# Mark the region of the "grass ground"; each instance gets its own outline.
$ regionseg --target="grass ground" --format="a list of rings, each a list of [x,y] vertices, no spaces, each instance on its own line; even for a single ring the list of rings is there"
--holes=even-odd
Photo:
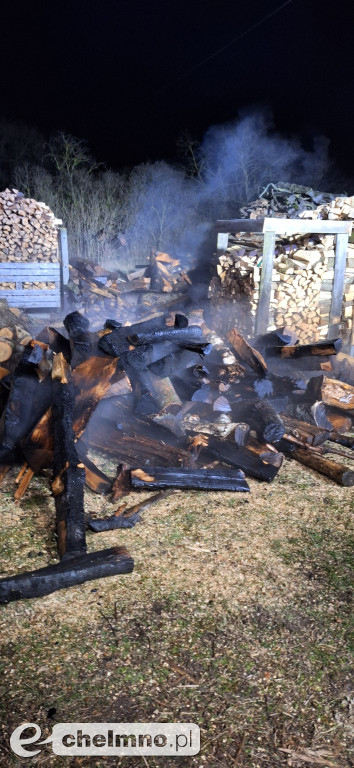
[[[354,765],[353,600],[353,489],[340,487],[286,459],[277,479],[269,485],[250,480],[251,494],[179,492],[143,513],[142,521],[132,530],[87,535],[89,551],[124,542],[136,561],[132,575],[106,578],[35,600],[15,602],[1,608],[0,627],[2,650],[0,685],[1,694],[2,748],[1,766],[123,766],[127,768],[186,766],[193,768],[261,768],[321,766],[350,768]],[[61,758],[46,747],[32,760],[16,758],[9,747],[9,735],[21,722],[36,722],[46,739],[56,722],[193,721],[201,727],[201,750],[199,756],[186,758]],[[35,477],[21,505],[12,502],[15,471],[10,472],[1,486],[2,536],[1,547],[2,575],[40,567],[56,560],[54,529],[54,504],[49,491],[49,476]],[[116,506],[86,490],[85,503],[87,513],[109,514]]]

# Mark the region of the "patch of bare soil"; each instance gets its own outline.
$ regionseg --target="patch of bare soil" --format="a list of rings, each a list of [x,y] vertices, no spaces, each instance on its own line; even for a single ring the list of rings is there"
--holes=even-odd
[[[251,494],[177,492],[144,512],[134,529],[87,535],[89,551],[124,543],[136,561],[133,574],[88,583],[35,600],[12,603],[1,608],[0,626],[2,653],[0,686],[2,705],[2,766],[94,766],[155,767],[256,768],[281,766],[349,768],[354,765],[352,646],[353,489],[340,487],[288,460],[271,485],[250,480]],[[10,733],[22,722],[37,722],[45,739],[56,722],[193,721],[201,727],[201,750],[199,756],[186,758],[65,758],[54,756],[48,744],[31,761],[13,756],[9,744]],[[40,567],[55,561],[54,503],[49,490],[49,476],[35,477],[20,506],[12,502],[15,470],[11,470],[1,486],[2,514],[1,575]],[[118,506],[86,490],[86,513],[107,516]],[[129,507],[144,495],[130,495]],[[109,471],[102,456],[94,459]]]

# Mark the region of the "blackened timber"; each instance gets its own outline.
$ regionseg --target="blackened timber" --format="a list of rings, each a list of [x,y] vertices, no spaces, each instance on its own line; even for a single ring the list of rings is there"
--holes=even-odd
[[[317,356],[323,356],[336,355],[340,350],[342,346],[342,340],[338,337],[337,339],[325,341],[304,345],[290,345],[274,347],[274,354],[279,356],[284,359]]]
[[[175,492],[173,489],[169,489],[160,492],[145,500],[136,504],[129,508],[123,510],[120,506],[114,515],[103,518],[87,518],[87,524],[90,529],[95,532],[101,532],[111,530],[126,528],[132,528],[136,523],[140,521],[140,514],[154,504],[166,498]]]
[[[2,604],[21,599],[28,599],[47,595],[58,590],[81,584],[87,581],[114,575],[132,573],[134,566],[134,562],[126,548],[117,546],[112,548],[94,552],[89,554],[83,553],[69,559],[37,570],[25,572],[9,577],[0,580],[0,603]]]
[[[200,456],[202,460],[207,459],[214,459],[240,469],[247,475],[263,481],[270,482],[275,478],[279,470],[279,468],[265,462],[253,454],[244,447],[238,448],[231,442],[224,440],[224,441],[211,437],[207,448],[202,449]]]
[[[88,358],[92,352],[92,339],[90,334],[88,331],[89,325],[89,321],[77,311],[74,311],[66,316],[63,321],[66,330],[69,336],[71,349],[71,367],[74,368]]]
[[[282,438],[285,432],[285,428],[282,420],[271,404],[264,400],[250,400],[247,402],[233,405],[232,410],[233,416],[239,420],[241,419],[256,431],[258,439],[262,442],[271,443],[276,442]]]
[[[260,352],[249,345],[242,335],[237,329],[233,328],[227,335],[227,337],[240,360],[248,365],[254,370],[257,375],[264,376],[267,372],[267,365]]]
[[[47,343],[52,350],[57,354],[62,352],[66,360],[70,363],[71,357],[71,348],[70,341],[64,336],[55,328],[47,326],[36,336],[37,340]]]
[[[60,557],[71,557],[86,551],[84,503],[84,494],[85,472],[83,465],[79,460],[74,441],[73,422],[74,398],[71,384],[55,380],[55,395],[53,399],[54,451],[54,458],[52,491],[55,499],[56,515],[57,546]],[[70,377],[69,365],[66,378]]]
[[[115,380],[117,365],[117,360],[110,357],[104,357],[90,356],[88,359],[77,365],[72,374],[72,380],[76,390],[75,403],[73,417],[73,427],[76,438],[81,436],[91,416],[97,405],[107,392],[111,384]]]
[[[157,490],[167,488],[190,489],[216,491],[218,490],[233,491],[249,491],[249,487],[245,479],[243,471],[237,470],[231,470],[223,468],[208,469],[176,468],[155,467],[148,470],[139,468],[131,469],[131,482],[133,489],[152,489]]]
[[[185,347],[191,344],[195,344],[200,345],[200,342],[203,342],[203,333],[201,327],[196,325],[193,325],[182,328],[174,328],[168,327],[154,331],[142,331],[138,333],[130,333],[128,337],[130,343],[136,346],[152,343],[153,344],[164,341],[171,341],[180,346]]]
[[[26,347],[20,362],[13,375],[10,391],[0,424],[0,432],[2,440],[1,453],[1,464],[11,463],[20,443],[34,427],[51,404],[53,387],[51,377],[47,376],[40,381],[34,364],[29,362],[32,351],[29,347]],[[9,462],[5,460],[7,455],[9,458]]]
[[[98,348],[106,354],[116,357],[118,357],[129,350],[130,346],[130,342],[128,340],[128,336],[143,332],[147,333],[152,330],[164,329],[166,326],[163,315],[152,319],[131,325],[117,328],[101,337],[98,343]]]

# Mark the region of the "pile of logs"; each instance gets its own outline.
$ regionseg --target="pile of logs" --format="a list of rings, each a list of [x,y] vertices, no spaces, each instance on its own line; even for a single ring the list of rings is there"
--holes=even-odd
[[[58,245],[58,227],[62,222],[53,213],[45,203],[26,198],[16,189],[7,189],[0,193],[0,261],[5,262],[59,262]],[[0,284],[0,287],[13,287],[6,284]]]
[[[106,311],[119,312],[120,316],[125,312],[129,314],[132,310],[136,315],[137,305],[147,308],[157,302],[159,307],[167,305],[177,297],[186,292],[191,281],[186,272],[182,267],[179,259],[172,258],[169,254],[153,250],[150,255],[148,264],[139,266],[133,271],[127,274],[117,271],[113,272],[108,270],[100,265],[87,262],[79,262],[74,266],[70,266],[70,279],[67,288],[76,309],[89,313],[92,318],[92,328],[100,327],[102,308],[102,304]],[[97,319],[93,318],[96,313]]]
[[[345,486],[354,486],[354,472],[348,464],[326,458],[326,452],[349,458],[343,447],[353,449],[354,439],[350,434],[354,412],[353,360],[334,365],[340,354],[340,340],[302,345],[282,328],[254,340],[252,347],[235,327],[222,339],[207,327],[201,309],[189,314],[164,314],[128,326],[109,319],[98,333],[90,331],[88,319],[76,311],[66,316],[62,332],[50,326],[28,342],[16,367],[1,377],[0,474],[2,479],[11,465],[22,464],[17,481],[16,499],[21,500],[34,474],[51,467],[53,472],[52,491],[55,502],[59,564],[0,580],[0,602],[43,595],[55,590],[108,574],[127,573],[133,569],[133,560],[122,546],[87,555],[85,529],[100,531],[134,526],[145,507],[177,489],[225,490],[236,492],[249,492],[246,476],[270,482],[278,475],[285,454]],[[84,517],[84,482],[97,493],[110,493],[118,501],[134,490],[157,491],[150,499],[127,509],[120,503],[114,515],[101,519]],[[93,464],[94,450],[106,451],[117,463],[117,477],[109,478]],[[347,381],[340,380],[347,367]]]
[[[335,248],[334,236],[329,235],[295,235],[277,238],[272,281],[269,329],[288,324],[297,334],[302,343],[325,338],[328,331],[328,321],[331,302],[334,270]],[[212,281],[209,294],[214,303],[226,297],[239,301],[245,293],[250,297],[250,315],[247,320],[243,312],[241,323],[242,330],[251,337],[253,332],[255,315],[257,311],[262,261],[263,239],[262,235],[244,232],[230,237],[227,251],[220,255],[216,269],[217,274]],[[262,198],[242,209],[242,215],[254,219],[270,216],[274,217],[339,220],[354,220],[354,198],[325,195],[306,188],[293,185],[271,185],[264,192]],[[341,323],[343,340],[351,335],[353,323],[354,281],[354,243],[349,243]]]

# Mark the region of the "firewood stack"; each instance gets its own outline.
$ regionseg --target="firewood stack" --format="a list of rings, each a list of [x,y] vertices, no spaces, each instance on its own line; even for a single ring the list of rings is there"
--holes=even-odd
[[[46,204],[26,197],[16,189],[7,189],[0,193],[0,261],[5,262],[59,262],[58,245],[58,227],[61,223]],[[1,283],[0,288],[13,288],[16,286],[9,283]],[[35,287],[45,287],[39,284]]]
[[[276,245],[271,294],[269,328],[274,328],[285,324],[291,327],[302,343],[325,338],[328,331],[328,322],[333,281],[335,252],[335,237],[326,235],[304,236],[296,235],[289,237],[278,237]],[[229,238],[229,247],[216,266],[217,276],[213,278],[209,294],[214,302],[230,296],[236,301],[245,293],[249,294],[249,288],[253,278],[254,290],[250,299],[250,321],[242,324],[243,331],[250,337],[253,332],[253,323],[257,311],[262,260],[263,236],[256,234],[240,233]],[[268,185],[261,199],[240,210],[243,216],[253,219],[268,217],[344,220],[354,220],[354,198],[338,197],[322,194],[306,188],[293,185]],[[342,336],[344,340],[349,337],[353,326],[354,277],[354,243],[349,243],[342,317]]]
[[[77,262],[75,266],[70,265],[70,280],[67,288],[74,307],[90,314],[92,329],[99,329],[101,325],[102,304],[106,312],[119,312],[120,317],[128,317],[132,311],[136,314],[141,308],[144,315],[144,309],[158,305],[158,309],[167,305],[186,292],[191,282],[179,259],[175,259],[167,253],[152,251],[148,264],[139,266],[131,272],[125,274],[119,270],[111,271],[100,265],[85,261]]]

